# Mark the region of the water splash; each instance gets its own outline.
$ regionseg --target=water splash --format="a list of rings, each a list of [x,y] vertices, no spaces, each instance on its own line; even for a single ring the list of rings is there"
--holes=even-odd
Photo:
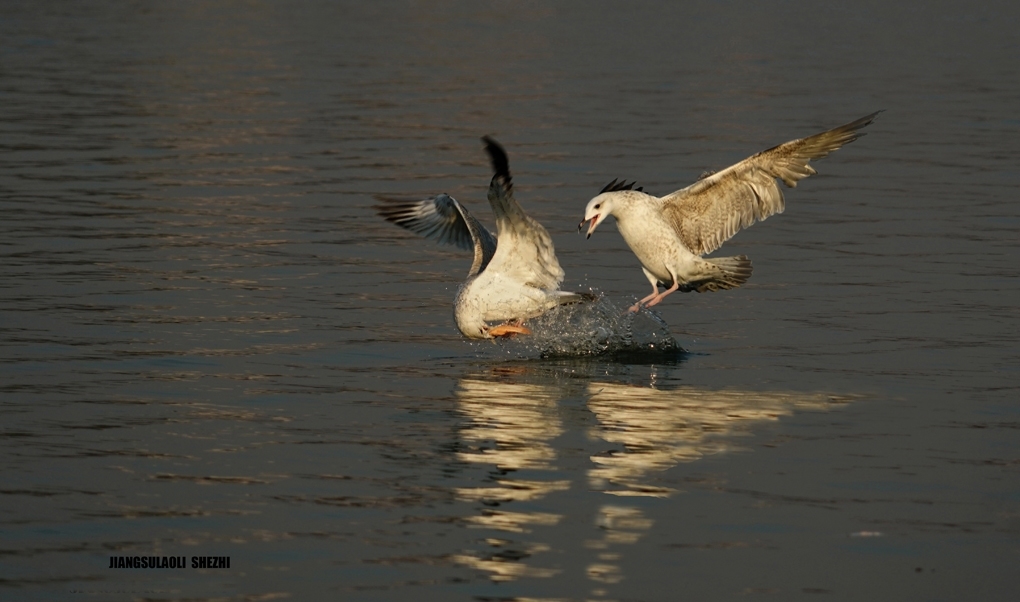
[[[685,352],[670,333],[668,325],[657,315],[645,309],[633,314],[602,295],[594,301],[572,305],[562,306],[534,319],[528,320],[526,324],[533,332],[530,336],[517,337],[503,343],[506,350],[527,355],[538,355],[544,358],[615,355],[651,355],[674,356]]]

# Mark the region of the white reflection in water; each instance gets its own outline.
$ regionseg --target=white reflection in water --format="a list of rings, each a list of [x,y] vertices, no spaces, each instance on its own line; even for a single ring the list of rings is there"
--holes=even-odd
[[[468,554],[456,555],[451,558],[454,562],[476,569],[488,572],[491,580],[496,581],[510,581],[524,577],[531,577],[546,578],[555,576],[561,572],[557,569],[533,567],[517,560],[550,549],[549,545],[530,543],[525,545],[523,550],[507,550],[507,552],[497,551],[486,556],[479,556]],[[515,543],[502,540],[489,539],[485,541],[494,547]]]
[[[592,382],[587,386],[590,397],[588,405],[599,421],[590,430],[591,436],[615,444],[614,448],[591,458],[596,467],[589,471],[590,487],[617,496],[642,496],[669,497],[675,490],[645,482],[649,474],[665,470],[681,462],[692,462],[706,455],[743,449],[734,439],[750,435],[754,425],[777,420],[798,410],[827,410],[835,404],[846,403],[849,399],[822,393],[766,392],[725,389],[711,390],[688,387],[666,390],[604,382]]]
[[[620,558],[620,554],[609,549],[614,545],[636,543],[653,524],[653,520],[646,518],[639,509],[631,507],[612,505],[601,506],[595,522],[603,535],[601,539],[585,541],[586,548],[598,550],[598,561],[589,565],[586,570],[588,578],[596,582],[609,584],[617,583],[623,579],[622,571],[618,565],[612,563]],[[605,595],[604,591],[594,590],[593,595]]]
[[[564,432],[557,412],[559,389],[553,386],[496,382],[468,378],[461,380],[456,394],[459,411],[468,423],[460,432],[461,441],[466,449],[457,455],[464,462],[492,465],[507,474],[519,470],[555,470],[556,452],[550,442]],[[549,549],[548,544],[489,538],[484,541],[490,548],[484,553],[473,552],[452,556],[454,562],[488,572],[492,581],[506,581],[524,577],[553,577],[559,570],[530,566],[523,560]],[[507,477],[498,479],[490,486],[458,488],[456,494],[462,500],[498,504],[514,501],[533,501],[570,487],[569,480],[516,479]],[[563,515],[540,512],[515,512],[490,508],[464,520],[470,527],[485,528],[510,533],[527,534],[535,528],[557,525]]]
[[[590,382],[588,407],[597,418],[597,424],[588,431],[591,436],[615,445],[612,450],[590,457],[596,466],[588,471],[590,488],[616,496],[670,497],[676,489],[647,483],[648,476],[683,462],[693,462],[707,455],[744,449],[734,440],[750,435],[754,426],[805,410],[827,410],[850,401],[849,397],[818,393],[749,391],[730,389],[713,390],[684,387],[667,390],[605,382]],[[605,505],[600,510],[595,524],[604,531],[602,539],[586,541],[586,547],[598,551],[598,560],[587,567],[587,577],[600,585],[590,593],[598,598],[606,595],[603,585],[621,582],[624,577],[618,562],[622,554],[610,547],[636,543],[653,524],[638,508],[618,505]]]
[[[495,529],[503,531],[523,533],[531,531],[531,526],[549,526],[557,524],[563,516],[558,514],[533,512],[527,513],[500,511],[489,511],[479,516],[466,518],[469,525]]]
[[[469,420],[469,426],[461,431],[461,439],[471,450],[457,454],[462,461],[493,464],[503,469],[549,469],[556,453],[548,442],[562,433],[562,426],[556,414],[558,398],[556,389],[549,386],[492,382],[470,379],[462,379],[457,392],[458,410]]]
[[[456,391],[459,412],[465,419],[458,458],[467,463],[493,466],[499,473],[483,486],[457,488],[456,493],[461,500],[485,504],[478,515],[463,519],[469,527],[496,531],[507,536],[528,536],[536,530],[555,527],[564,517],[558,513],[511,511],[498,506],[513,502],[534,502],[571,487],[570,480],[541,478],[541,471],[556,471],[557,450],[552,443],[566,431],[558,412],[561,398],[584,395],[595,422],[588,430],[589,440],[610,447],[591,456],[592,466],[588,471],[588,487],[616,497],[670,497],[678,490],[654,482],[654,476],[680,463],[693,462],[705,456],[744,449],[738,440],[751,435],[754,427],[805,410],[824,411],[848,402],[853,398],[818,392],[767,392],[730,389],[713,390],[687,386],[660,390],[655,387],[578,379],[576,367],[569,369],[570,378],[557,379],[555,374],[502,368],[495,376],[464,378]],[[619,547],[635,544],[655,522],[636,507],[613,503],[600,506],[594,521],[602,537],[584,542],[597,556],[586,568],[587,577],[596,584],[590,595],[604,599],[607,587],[625,579],[619,562],[623,552]],[[541,542],[490,537],[483,540],[485,551],[470,551],[451,557],[454,562],[487,572],[493,581],[506,581],[526,577],[552,577],[560,570],[533,566],[525,561],[551,547]],[[515,471],[529,471],[526,478],[514,478]]]

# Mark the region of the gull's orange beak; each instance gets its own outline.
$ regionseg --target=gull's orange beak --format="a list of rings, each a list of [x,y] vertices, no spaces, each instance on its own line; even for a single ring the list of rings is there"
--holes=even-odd
[[[533,333],[528,328],[519,325],[501,324],[501,325],[490,328],[488,334],[493,337],[512,337],[521,334],[527,335]]]

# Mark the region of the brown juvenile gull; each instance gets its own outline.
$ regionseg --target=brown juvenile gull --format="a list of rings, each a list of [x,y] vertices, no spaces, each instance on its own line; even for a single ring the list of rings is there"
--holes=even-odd
[[[590,221],[587,237],[610,215],[615,216],[620,233],[641,263],[646,276],[654,290],[629,309],[637,312],[642,306],[651,307],[676,290],[704,292],[739,287],[751,276],[751,261],[744,255],[706,259],[702,256],[714,251],[738,231],[784,210],[784,196],[775,179],[793,188],[799,180],[817,173],[808,163],[813,159],[819,159],[864,135],[857,131],[873,122],[877,112],[844,125],[806,138],[794,140],[756,154],[719,172],[706,174],[692,185],[660,198],[633,188],[634,183],[612,182],[588,203],[579,230]],[[660,293],[659,285],[667,288]]]
[[[496,219],[498,238],[494,236],[455,199],[444,193],[433,198],[417,201],[401,201],[387,200],[377,208],[380,215],[389,221],[433,240],[473,251],[474,257],[467,279],[457,291],[453,315],[461,333],[468,338],[486,339],[532,333],[520,322],[540,315],[559,305],[580,302],[590,296],[557,290],[565,275],[557,260],[553,243],[545,228],[525,213],[514,197],[507,156],[503,148],[491,137],[484,137],[485,149],[488,153],[495,173],[490,183],[488,198]],[[500,325],[490,326],[491,321],[501,321]]]

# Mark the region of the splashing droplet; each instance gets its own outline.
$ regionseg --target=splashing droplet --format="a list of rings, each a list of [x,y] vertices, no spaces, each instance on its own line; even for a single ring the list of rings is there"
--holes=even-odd
[[[684,351],[670,333],[668,325],[656,315],[645,309],[633,314],[604,297],[600,297],[593,302],[562,306],[526,322],[534,334],[526,337],[520,337],[507,342],[508,349],[548,358],[605,355],[656,354],[676,356]]]

